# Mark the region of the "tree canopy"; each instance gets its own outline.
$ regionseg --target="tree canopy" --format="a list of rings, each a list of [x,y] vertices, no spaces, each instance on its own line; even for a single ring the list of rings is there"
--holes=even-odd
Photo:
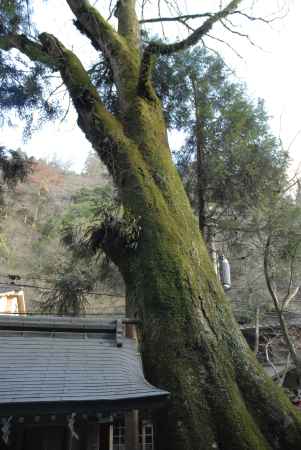
[[[154,72],[154,80],[165,111],[168,126],[172,129],[182,130],[186,137],[185,142],[181,149],[176,152],[175,158],[194,207],[199,209],[204,221],[203,226],[219,227],[223,225],[223,217],[239,219],[246,212],[280,192],[285,181],[288,162],[288,154],[281,146],[279,140],[272,133],[269,126],[269,120],[262,99],[254,100],[248,96],[247,87],[238,81],[220,57],[209,53],[205,48],[197,48],[178,53],[167,58],[161,57]]]

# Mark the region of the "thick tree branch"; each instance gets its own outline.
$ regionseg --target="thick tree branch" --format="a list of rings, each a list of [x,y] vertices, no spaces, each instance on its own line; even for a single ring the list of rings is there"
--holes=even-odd
[[[104,19],[98,10],[92,6],[88,0],[66,0],[77,20],[76,25],[91,41],[96,50],[103,51],[106,57],[110,58],[113,50],[119,52],[124,52],[124,43],[120,37],[106,19]]]
[[[33,61],[39,62],[44,64],[52,68],[56,68],[55,61],[46,53],[41,44],[31,40],[24,35],[9,34],[5,36],[0,36],[0,49],[7,51],[13,49],[17,49],[26,56]]]
[[[131,47],[124,36],[116,32],[110,24],[101,15],[97,9],[91,6],[88,0],[66,0],[70,8],[76,17],[75,26],[89,38],[95,48],[103,53],[108,59],[112,68],[116,84],[122,95],[126,91],[131,91],[136,87],[138,79],[140,61],[139,60],[139,53],[132,46],[132,39],[130,39]],[[130,24],[124,25],[124,35],[126,31],[126,28],[130,28]],[[125,69],[127,73],[125,77]]]
[[[118,31],[126,40],[131,47],[135,48],[139,51],[140,40],[139,23],[136,14],[135,8],[136,0],[122,0],[117,3],[116,15],[118,18]]]
[[[127,223],[125,218],[117,218],[113,216],[108,216],[100,225],[94,226],[88,231],[88,238],[82,243],[86,246],[95,254],[101,249],[105,252],[114,263],[123,273],[128,267],[129,257],[134,253],[137,242],[125,233]],[[134,234],[135,238],[139,239],[139,233]]]
[[[43,33],[38,37],[42,45],[38,44],[29,47],[29,40],[26,41],[27,47],[20,46],[18,36],[13,39],[1,41],[3,50],[15,48],[22,50],[34,61],[47,62],[54,68],[58,70],[69,93],[78,115],[78,124],[102,160],[106,165],[117,186],[122,186],[124,194],[140,186],[140,179],[147,170],[144,160],[137,145],[126,135],[122,122],[112,115],[105,107],[87,72],[75,54],[64,47],[62,43],[52,35],[47,33]],[[139,165],[139,171],[133,177],[133,168]],[[31,52],[32,48],[38,52]],[[127,189],[123,189],[126,184]],[[139,203],[137,195],[136,200]]]
[[[47,33],[43,33],[39,36],[40,44],[29,39],[23,35],[12,34],[0,38],[0,49],[7,51],[15,48],[25,55],[33,61],[43,63],[59,71],[66,86],[76,107],[79,104],[87,109],[91,109],[92,102],[103,107],[101,100],[97,91],[90,79],[88,74],[77,57],[71,51],[67,50],[59,40],[53,36]],[[104,111],[109,115],[108,111]]]
[[[62,43],[55,37],[47,33],[43,33],[39,37],[44,50],[55,64],[58,69],[71,97],[78,114],[78,124],[102,159],[112,173],[116,158],[115,151],[119,144],[126,141],[122,126],[118,120],[106,109],[95,87],[91,81],[89,75],[75,54],[64,47]]]

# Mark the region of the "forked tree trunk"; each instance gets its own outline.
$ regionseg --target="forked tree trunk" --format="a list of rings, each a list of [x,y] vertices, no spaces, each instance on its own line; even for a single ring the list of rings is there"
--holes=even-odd
[[[150,80],[150,61],[152,52],[170,53],[193,44],[213,26],[214,22],[236,9],[241,0],[231,0],[226,8],[209,18],[191,37],[176,45],[152,44],[144,53],[142,62],[137,43],[137,30],[134,10],[135,0],[120,1],[119,35],[86,0],[66,0],[77,18],[76,26],[89,37],[95,48],[102,50],[110,61],[120,98],[120,115],[117,119],[107,111],[88,74],[76,56],[68,50],[54,37],[45,33],[39,36],[41,45],[21,35],[9,35],[0,41],[0,48],[7,50],[17,48],[32,59],[59,70],[77,111],[79,125],[111,173],[118,188],[126,211],[130,212],[138,224],[135,242],[127,242],[121,230],[107,228],[100,235],[100,241],[105,251],[118,266],[125,280],[130,309],[136,311],[143,324],[142,352],[147,377],[154,384],[170,391],[171,397],[166,409],[157,416],[157,450],[266,450],[270,449],[295,450],[300,449],[301,435],[301,416],[280,389],[267,378],[243,339],[218,282],[179,176],[172,162],[162,110]]]

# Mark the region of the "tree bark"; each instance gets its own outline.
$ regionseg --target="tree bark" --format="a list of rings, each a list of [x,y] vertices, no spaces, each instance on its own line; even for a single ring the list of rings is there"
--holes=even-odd
[[[300,418],[289,402],[271,381],[267,380],[241,336],[228,308],[199,234],[198,228],[182,191],[176,187],[179,182],[175,178],[173,191],[176,198],[170,199],[171,206],[154,198],[145,205],[147,212],[141,216],[143,230],[137,251],[124,274],[129,298],[135,305],[143,323],[143,353],[147,377],[155,384],[169,389],[172,394],[170,406],[158,419],[158,450],[191,450],[216,448],[233,450],[278,448],[289,449],[298,449],[300,436]],[[181,211],[176,212],[172,206],[175,201],[179,203]]]

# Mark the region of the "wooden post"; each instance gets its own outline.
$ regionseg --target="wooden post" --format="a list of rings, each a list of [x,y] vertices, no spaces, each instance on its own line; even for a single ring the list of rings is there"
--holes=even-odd
[[[139,414],[138,410],[131,410],[133,411],[126,412],[125,415],[125,449],[128,450],[139,450]]]
[[[18,313],[22,314],[26,313],[26,306],[25,302],[24,293],[23,291],[19,291],[17,295],[18,311]]]
[[[113,424],[111,423],[109,427],[110,427],[109,430],[109,450],[113,450]]]
[[[125,326],[125,333],[126,337],[133,339],[138,343],[138,341],[136,325],[132,323],[126,323]]]
[[[73,438],[71,431],[68,428],[67,437],[67,450],[72,450]]]
[[[125,446],[126,450],[139,450],[139,410],[133,410],[125,413]],[[133,339],[136,343],[138,350],[138,339],[136,325],[133,323],[125,323],[125,334],[127,338]]]
[[[99,434],[99,425],[97,424],[88,424],[87,427],[86,447],[86,450],[99,450],[100,443]]]
[[[124,334],[122,321],[121,319],[117,319],[116,324],[116,343],[117,347],[122,347],[123,342],[123,338],[122,340]]]
[[[133,410],[125,413],[125,441],[126,447],[125,445],[126,450],[139,450],[139,410]],[[125,327],[125,331],[126,337],[133,339],[136,343],[138,348],[138,341],[136,325],[132,323],[126,323]]]

